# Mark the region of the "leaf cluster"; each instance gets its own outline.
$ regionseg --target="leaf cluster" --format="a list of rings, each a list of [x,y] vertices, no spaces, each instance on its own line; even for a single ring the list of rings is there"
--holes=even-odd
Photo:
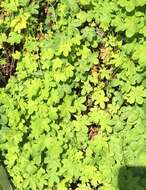
[[[146,133],[146,56],[145,52],[146,46],[145,39],[146,35],[145,20],[146,22],[145,10],[146,0],[44,0],[36,0],[32,1],[26,0],[3,0],[0,4],[0,63],[3,67],[7,64],[11,66],[16,64],[16,72],[9,80],[5,88],[0,88],[0,150],[5,159],[4,163],[10,176],[14,189],[19,190],[46,190],[91,190],[95,189],[108,190],[118,189],[118,172],[121,167],[127,165],[146,165],[145,155]],[[141,185],[138,179],[134,186],[137,190]],[[3,71],[0,66],[0,72],[4,75]]]

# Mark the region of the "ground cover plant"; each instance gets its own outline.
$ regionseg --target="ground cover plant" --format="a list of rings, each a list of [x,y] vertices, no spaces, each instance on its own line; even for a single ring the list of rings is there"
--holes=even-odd
[[[146,166],[146,59],[146,0],[140,0],[17,0],[1,0],[0,5],[0,122],[0,144],[1,162],[5,167],[9,175],[13,189],[20,190],[118,190],[118,173],[120,168],[124,166]],[[145,181],[140,177],[135,179],[132,185],[132,189],[141,189]],[[131,180],[135,177],[131,175]]]

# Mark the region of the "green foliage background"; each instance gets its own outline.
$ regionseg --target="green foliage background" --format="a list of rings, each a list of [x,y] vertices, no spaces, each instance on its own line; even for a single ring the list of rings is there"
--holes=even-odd
[[[6,87],[0,89],[0,150],[15,190],[44,190],[66,190],[70,189],[83,190],[118,190],[118,171],[121,166],[138,165],[146,166],[146,152],[145,148],[146,142],[146,69],[146,0],[140,0],[18,0],[2,0],[0,4],[0,64],[6,64],[10,61],[17,63],[16,73],[9,81]],[[94,138],[89,138],[90,128],[97,129]],[[141,185],[139,178],[133,185],[133,189],[140,189]]]

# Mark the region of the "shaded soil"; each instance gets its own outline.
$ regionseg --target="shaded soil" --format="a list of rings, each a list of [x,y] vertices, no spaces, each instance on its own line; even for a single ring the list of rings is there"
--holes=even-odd
[[[12,74],[13,76],[16,70],[16,62],[11,62],[13,63],[9,63],[2,65],[0,65],[0,87],[5,87],[7,85],[8,81]]]

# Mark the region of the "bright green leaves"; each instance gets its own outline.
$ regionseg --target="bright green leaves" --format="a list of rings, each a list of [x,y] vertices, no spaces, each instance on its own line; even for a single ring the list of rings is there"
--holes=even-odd
[[[25,13],[22,15],[20,15],[14,19],[11,23],[10,27],[14,29],[14,32],[16,32],[20,33],[23,28],[24,30],[27,26],[27,21],[30,16],[30,14],[29,13]]]
[[[88,165],[84,166],[84,173],[82,177],[81,178],[81,179],[83,182],[84,183],[88,182],[88,180],[91,180],[92,185],[95,187],[96,187],[98,182],[96,181],[98,181],[99,173],[97,171],[96,167],[92,166],[93,165],[89,166],[91,165]]]
[[[94,102],[95,100],[95,105],[99,105],[103,110],[105,107],[106,101],[107,103],[109,99],[107,98],[104,91],[99,89],[97,89],[93,92],[92,99]]]
[[[38,56],[36,55],[34,55],[27,53],[23,55],[25,55],[26,56],[22,58],[21,64],[18,64],[17,67],[17,71],[19,71],[18,74],[21,79],[26,77],[28,74],[29,73],[30,75],[35,74],[36,74],[36,73],[38,66],[36,63],[36,61],[38,58]]]
[[[29,101],[27,105],[28,113],[29,115],[33,114],[33,113],[38,111],[38,103],[36,101],[30,100]],[[25,105],[25,104],[24,103],[24,105]],[[25,108],[26,110],[26,107]]]
[[[112,116],[108,115],[110,114],[102,110],[98,112],[100,113],[99,114],[100,118],[99,116],[100,122],[100,123],[102,131],[107,131],[108,133],[112,132],[112,129],[110,125],[111,117]]]
[[[145,38],[146,36],[146,26],[145,26],[140,30],[140,34],[141,32],[144,36]]]
[[[18,34],[20,33],[14,32],[10,32],[7,42],[11,44],[12,45],[16,43],[17,44],[19,44],[20,43],[22,39],[22,35]]]
[[[45,50],[43,48],[42,50],[42,54],[41,52],[42,60],[46,61],[44,60],[48,59],[49,60],[53,58],[54,54],[54,53],[53,49],[49,48]]]
[[[63,104],[59,106],[60,116],[61,117],[67,120],[70,119],[71,115],[71,113],[74,113],[75,112],[75,108],[72,106],[74,98],[75,97],[71,96],[67,95],[68,96],[65,96]]]
[[[131,104],[135,103],[139,104],[143,104],[144,100],[144,97],[146,97],[146,92],[143,86],[139,86],[135,87],[132,87],[130,91],[126,96],[127,101]]]
[[[86,22],[87,17],[87,13],[85,11],[81,11],[76,15],[79,25],[84,24],[82,23]]]
[[[17,110],[13,110],[13,113],[11,112],[7,113],[9,122],[9,126],[13,126],[13,127],[17,126],[20,121],[21,117],[20,119],[20,114]],[[15,114],[14,116],[13,114],[14,112]]]
[[[129,163],[134,163],[136,156],[139,152],[138,146],[142,146],[145,141],[145,109],[142,105],[146,102],[145,66],[146,61],[145,50],[145,38],[146,34],[145,23],[144,0],[98,0],[78,0],[63,0],[59,1],[47,0],[48,4],[42,1],[29,2],[28,0],[13,0],[9,3],[3,0],[2,4],[0,46],[2,54],[0,63],[10,63],[12,57],[17,65],[15,76],[10,79],[6,89],[1,89],[0,98],[0,148],[3,153],[9,173],[16,190],[31,189],[52,189],[63,190],[72,189],[73,183],[77,185],[77,190],[108,189],[118,189],[117,182],[118,169],[124,164],[124,155]],[[142,155],[141,163],[146,162]]]
[[[94,39],[92,38],[96,38],[96,35],[95,28],[89,27],[87,27],[82,30],[83,36],[85,39],[86,37],[89,42],[90,42]]]
[[[62,86],[62,89],[61,86],[59,90],[59,88],[57,89],[52,89],[50,93],[48,92],[50,91],[45,92],[47,93],[46,95],[47,99],[46,97],[47,100],[47,103],[49,106],[59,103],[61,98],[63,98],[64,94],[64,90]]]
[[[53,137],[46,137],[44,144],[46,146],[47,150],[46,154],[47,156],[45,160],[45,163],[47,163],[49,168],[51,168],[51,166],[52,165],[50,165],[53,160],[56,159],[59,159],[60,155],[61,154],[63,150],[61,141],[58,141],[57,138]],[[57,166],[53,165],[52,166],[55,167],[57,170]],[[55,143],[55,147],[54,145]],[[60,160],[56,160],[58,161]],[[48,163],[49,161],[50,163]],[[48,160],[49,159],[51,160]]]
[[[19,60],[21,55],[22,54],[18,51],[16,51],[16,52],[12,54],[12,56],[15,60]]]
[[[102,80],[105,79],[109,80],[111,77],[111,71],[106,69],[107,68],[104,68],[100,70],[100,76]]]
[[[134,60],[138,60],[139,65],[143,67],[144,65],[145,67],[146,60],[146,56],[145,52],[146,44],[144,43],[143,45],[137,44],[136,43],[136,47],[135,50],[133,54],[133,58]]]
[[[77,55],[81,55],[82,57],[82,59],[87,59],[90,54],[91,56],[91,52],[90,49],[89,49],[85,46],[82,47],[84,48],[80,50],[77,54]]]
[[[1,7],[6,11],[12,13],[10,12],[14,12],[18,11],[19,1],[17,0],[12,0],[12,1],[8,3],[8,1],[4,2],[6,1],[2,1],[1,3]]]
[[[127,17],[125,20],[125,26],[126,32],[126,36],[130,38],[131,37],[137,32],[137,28],[136,19],[135,17]]]
[[[145,0],[119,0],[118,3],[121,7],[125,7],[126,11],[129,12],[133,11],[136,7],[140,6],[144,6],[146,4]]]
[[[111,125],[113,126],[113,130],[116,132],[119,132],[123,130],[125,126],[125,124],[123,120],[117,115],[114,115],[111,121]]]
[[[136,164],[139,166],[141,166],[145,167],[146,165],[146,147],[144,146],[140,153],[139,153]]]
[[[130,12],[134,10],[136,5],[136,4],[135,0],[129,0],[131,1],[125,0],[119,0],[118,3],[121,7],[125,7],[126,11]]]
[[[127,7],[125,7],[128,12],[130,12],[134,10],[135,8],[135,2],[133,1],[127,1],[126,6]]]
[[[36,94],[38,94],[41,87],[41,82],[38,78],[38,80],[35,80],[30,83],[27,88],[27,95],[30,99],[36,96],[38,95]]]
[[[50,107],[48,114],[49,115],[49,119],[53,121],[58,119],[57,109],[53,107]]]
[[[136,6],[144,6],[146,4],[145,0],[136,0]]]
[[[84,6],[85,5],[89,5],[91,1],[92,0],[80,0],[80,4]]]
[[[71,65],[67,65],[66,63],[66,67],[62,69],[58,70],[54,72],[53,71],[53,75],[54,81],[58,82],[62,81],[63,82],[67,81],[70,77],[73,77],[74,73],[74,67]],[[54,68],[58,67],[58,68],[62,66],[60,65],[64,63],[60,60],[59,62],[59,59],[57,59],[54,61],[55,65],[54,63]]]
[[[102,30],[104,31],[108,30],[110,26],[110,24],[112,20],[112,13],[115,7],[114,5],[115,5],[114,3],[110,1],[105,1],[107,2],[102,3],[104,2],[100,2],[94,6],[96,7],[94,11],[95,11],[94,15],[96,23],[97,23],[97,26],[99,23],[100,28],[104,29]]]
[[[62,67],[63,63],[63,61],[61,59],[57,58],[52,61],[53,63],[53,70],[56,70]]]
[[[130,0],[131,1],[125,0],[120,0],[117,2],[120,6],[125,8],[125,12],[124,10],[122,11],[120,7],[119,10],[115,10],[117,11],[117,15],[115,16],[114,17],[112,21],[112,25],[116,27],[116,31],[125,31],[126,36],[127,38],[131,38],[138,33],[144,33],[143,29],[144,27],[144,13],[142,9],[138,10],[140,11],[133,11],[137,9],[135,8],[139,6],[138,3],[140,1]]]
[[[57,184],[57,189],[60,190],[67,190],[68,189],[63,181]]]
[[[79,35],[77,35],[71,39],[72,43],[75,45],[80,45],[81,43],[81,39],[83,38]]]
[[[111,123],[111,117],[109,113],[103,110],[93,109],[89,114],[89,121],[92,123],[96,124],[97,127],[101,126],[99,127],[101,127],[101,131],[104,132],[105,132],[105,131],[110,133],[112,130],[111,125],[110,127]]]
[[[81,94],[83,95],[88,94],[93,90],[91,85],[88,80],[86,83],[85,81]]]
[[[66,58],[71,50],[71,45],[72,45],[70,41],[65,41],[67,42],[62,43],[60,47],[60,50],[58,51],[63,52],[63,54]]]
[[[30,138],[34,139],[32,138],[37,139],[41,136],[40,135],[45,131],[43,130],[49,131],[49,127],[48,123],[49,123],[48,119],[44,119],[44,118],[37,116],[39,117],[33,118],[33,119],[31,123],[30,127],[32,131],[30,135],[29,134],[29,138]]]
[[[86,106],[82,103],[84,103],[86,99],[85,97],[80,97],[74,101],[74,106],[76,110],[80,113],[81,111],[85,111],[86,110]]]
[[[128,118],[127,122],[131,124],[136,124],[140,118],[141,116],[138,109],[131,109],[131,111],[130,109],[128,113],[127,111],[128,117]]]
[[[139,109],[141,108],[137,106],[130,107],[132,106],[128,106],[126,107],[122,107],[121,110],[121,115],[119,119],[119,122],[117,121],[118,124],[120,122],[123,127],[127,127],[124,129],[129,131],[129,133],[133,133],[134,129],[135,131],[135,132],[134,136],[137,132],[137,135],[144,132],[143,129],[144,131],[144,126],[140,126],[142,125],[143,115],[144,114],[142,110],[143,109]],[[133,126],[134,127],[133,131],[131,131],[131,127]],[[114,116],[115,119],[118,116]],[[135,137],[135,138],[139,138],[137,137],[139,136]],[[134,142],[134,138],[133,136],[133,140]],[[130,128],[130,132],[129,130]]]
[[[60,3],[58,7],[58,15],[62,17],[63,18],[66,14],[67,12],[68,14],[68,8],[66,4],[64,3]]]

